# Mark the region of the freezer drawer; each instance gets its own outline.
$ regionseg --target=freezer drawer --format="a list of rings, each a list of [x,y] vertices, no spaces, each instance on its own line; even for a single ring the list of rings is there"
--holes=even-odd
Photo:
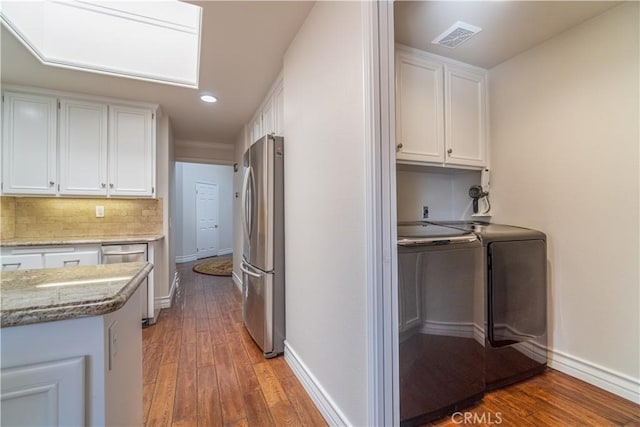
[[[280,275],[273,273],[265,273],[248,264],[244,261],[242,265],[243,275],[243,321],[249,333],[267,358],[274,357],[284,351],[284,287]]]

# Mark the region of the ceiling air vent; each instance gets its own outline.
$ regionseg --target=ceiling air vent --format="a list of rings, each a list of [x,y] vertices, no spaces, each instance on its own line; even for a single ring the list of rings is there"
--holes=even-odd
[[[474,35],[483,30],[480,28],[461,21],[458,21],[450,27],[431,42],[434,44],[453,49],[463,43]]]

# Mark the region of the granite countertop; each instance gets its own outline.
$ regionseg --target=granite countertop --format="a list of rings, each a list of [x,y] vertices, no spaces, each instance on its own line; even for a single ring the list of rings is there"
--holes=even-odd
[[[18,326],[82,317],[102,315],[113,312],[123,307],[152,269],[153,265],[147,262],[128,263],[27,270],[3,271],[0,280],[0,327]]]
[[[90,244],[101,244],[134,243],[140,242],[141,243],[157,241],[163,239],[165,235],[159,234],[157,235],[144,235],[122,236],[117,236],[67,237],[50,237],[24,238],[4,239],[0,241],[0,246],[6,247],[27,246],[54,245]]]

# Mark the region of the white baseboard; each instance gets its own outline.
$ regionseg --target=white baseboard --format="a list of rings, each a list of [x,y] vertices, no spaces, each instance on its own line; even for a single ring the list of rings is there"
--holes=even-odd
[[[195,261],[198,259],[196,254],[191,255],[177,256],[176,257],[176,263],[183,263],[188,262]]]
[[[596,364],[560,351],[548,348],[548,365],[552,368],[596,386],[617,395],[634,402],[640,405],[640,380],[614,371]]]
[[[175,291],[180,285],[180,276],[178,272],[175,272],[173,280],[171,286],[170,291],[168,296],[155,298],[154,303],[156,309],[163,309],[171,307],[172,301]]]
[[[242,292],[242,281],[235,271],[232,272],[232,277],[233,281],[240,292]]]
[[[233,252],[233,248],[224,248],[226,249],[222,249],[218,250],[218,256],[230,254],[234,253]]]
[[[614,371],[585,360],[542,345],[531,340],[514,345],[515,349],[535,360],[542,360],[547,359],[548,366],[552,368],[596,386],[617,395],[634,402],[640,405],[640,380]],[[436,335],[447,335],[468,338],[472,336],[479,342],[484,343],[484,334],[481,326],[471,323],[464,323],[425,321],[421,328],[421,332]],[[512,330],[508,325],[500,325],[499,328],[508,329],[511,334],[525,336],[521,332]]]
[[[331,426],[346,426],[353,425],[342,412],[330,396],[291,347],[286,340],[284,355],[286,361],[309,395],[327,422]]]

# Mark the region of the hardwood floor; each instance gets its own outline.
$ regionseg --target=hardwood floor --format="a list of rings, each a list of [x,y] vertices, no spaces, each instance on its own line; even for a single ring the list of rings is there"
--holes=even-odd
[[[480,426],[549,427],[585,427],[589,426],[598,427],[613,426],[640,427],[640,406],[582,381],[548,368],[544,374],[487,394],[480,403],[473,407],[462,410],[462,414],[444,418],[427,425],[440,427],[467,426]],[[462,422],[465,416],[472,422],[466,423]]]
[[[241,296],[230,278],[201,275],[190,270],[195,263],[178,264],[182,284],[175,297],[173,307],[161,311],[157,324],[143,330],[144,417],[146,426],[279,426],[326,426],[326,423],[283,358],[265,359],[242,325]],[[489,393],[476,406],[462,410],[460,414],[433,422],[428,426],[477,426],[538,427],[609,426],[640,427],[640,406],[559,372],[549,369],[544,374],[521,383]]]
[[[241,296],[230,277],[208,276],[191,271],[194,263],[178,264],[181,280],[181,286],[175,297],[173,307],[161,311],[156,325],[143,329],[144,418],[146,426],[326,426],[326,423],[283,358],[265,359],[242,325]]]

